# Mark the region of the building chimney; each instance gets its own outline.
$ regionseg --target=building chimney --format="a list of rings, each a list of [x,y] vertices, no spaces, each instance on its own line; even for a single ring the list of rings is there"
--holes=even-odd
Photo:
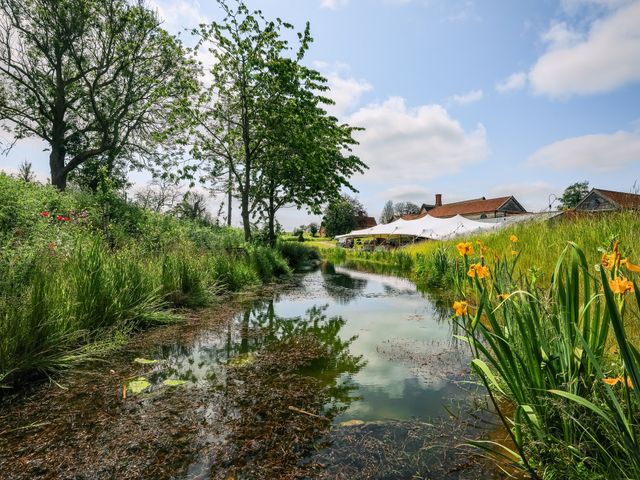
[[[436,194],[435,197],[435,206],[437,207],[442,206],[442,194]]]

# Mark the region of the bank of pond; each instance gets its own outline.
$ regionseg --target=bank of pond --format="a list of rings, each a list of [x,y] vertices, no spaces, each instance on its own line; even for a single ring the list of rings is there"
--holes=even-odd
[[[483,387],[470,378],[471,350],[456,338],[448,307],[433,300],[410,281],[389,273],[378,274],[329,263],[310,262],[282,284],[232,298],[226,304],[194,311],[184,322],[140,333],[110,358],[84,364],[80,370],[57,379],[64,388],[45,384],[26,394],[5,397],[1,417],[3,427],[0,469],[12,478],[207,478],[401,478],[501,478],[501,473],[471,448],[463,446],[466,440],[499,437],[500,427],[487,402]]]

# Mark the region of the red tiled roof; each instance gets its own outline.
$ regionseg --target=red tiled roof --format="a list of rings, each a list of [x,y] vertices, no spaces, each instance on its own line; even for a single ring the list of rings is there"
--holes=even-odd
[[[509,196],[490,199],[481,198],[446,204],[436,207],[428,212],[428,214],[434,217],[441,218],[451,217],[457,215],[469,215],[493,212],[497,211],[505,203],[513,197]]]
[[[630,209],[640,209],[640,195],[636,194],[614,191],[612,191],[594,188],[593,190],[601,194],[614,202],[623,208]]]
[[[357,228],[360,229],[368,228],[373,227],[377,225],[377,223],[374,217],[362,216],[356,218],[357,224]]]

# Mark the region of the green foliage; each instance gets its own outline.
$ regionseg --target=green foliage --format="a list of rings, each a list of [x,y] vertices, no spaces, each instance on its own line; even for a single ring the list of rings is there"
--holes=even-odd
[[[350,232],[357,227],[357,216],[366,215],[364,208],[358,200],[347,195],[342,195],[339,199],[330,202],[325,210],[322,222],[326,232],[327,236],[333,237]]]
[[[82,165],[86,167],[79,175],[80,182],[96,187],[94,172],[105,165],[111,174],[122,168],[123,159],[137,167],[167,164],[167,150],[178,146],[175,138],[184,123],[190,99],[197,89],[195,65],[179,41],[162,29],[156,14],[142,3],[123,0],[65,0],[52,3],[41,0],[0,0],[3,37],[0,41],[0,71],[3,99],[0,103],[0,116],[14,138],[36,137],[49,144],[50,153],[51,181],[59,190],[66,188],[67,176]],[[174,142],[162,142],[170,137]],[[88,176],[88,182],[81,181]]]
[[[290,273],[286,262],[277,251],[261,246],[245,246],[241,230],[222,227],[214,227],[140,209],[115,196],[91,195],[84,193],[60,192],[53,188],[16,180],[0,173],[0,385],[18,385],[33,374],[54,374],[74,363],[116,346],[124,340],[129,332],[175,319],[169,308],[206,305],[225,292],[236,292]],[[105,223],[104,209],[108,199],[109,223]]]
[[[311,261],[317,261],[320,257],[319,253],[315,248],[295,242],[289,241],[281,241],[277,243],[277,248],[281,255],[284,257],[291,268],[295,269]]]
[[[465,293],[471,297],[476,308],[461,315],[460,322],[475,357],[472,367],[490,392],[494,405],[510,436],[511,452],[509,456],[532,474],[544,478],[612,478],[631,479],[640,477],[640,455],[638,413],[640,406],[640,392],[634,386],[640,385],[640,356],[625,332],[626,301],[631,297],[636,309],[640,308],[640,296],[628,293],[632,283],[624,281],[622,290],[616,282],[613,292],[609,281],[620,280],[631,273],[620,260],[616,244],[612,252],[619,260],[608,264],[609,274],[601,264],[595,274],[583,251],[574,244],[568,244],[556,264],[550,291],[536,287],[535,277],[515,276],[516,259],[498,259],[488,263],[490,276],[482,278],[466,278]],[[473,442],[499,456],[504,455],[507,446],[497,447],[485,442]],[[608,349],[612,329],[617,349]]]
[[[572,184],[565,189],[563,194],[560,199],[563,208],[568,209],[574,208],[589,192],[589,182],[585,180],[586,181],[578,182]]]
[[[348,180],[351,175],[363,171],[366,166],[350,150],[356,143],[352,135],[357,129],[342,123],[327,113],[326,106],[334,103],[321,95],[328,90],[326,79],[317,71],[305,66],[304,58],[312,41],[309,24],[296,35],[298,44],[292,47],[288,39],[294,26],[279,19],[267,20],[260,11],[251,11],[242,0],[232,5],[225,0],[217,0],[224,14],[223,21],[201,26],[194,32],[199,38],[199,48],[206,47],[216,60],[210,71],[213,81],[203,96],[199,111],[194,154],[209,161],[207,167],[208,179],[229,191],[238,193],[246,241],[252,237],[251,219],[257,217],[266,223],[270,246],[276,242],[275,215],[283,206],[291,205],[318,213],[327,200],[336,198],[343,187],[353,190]]]

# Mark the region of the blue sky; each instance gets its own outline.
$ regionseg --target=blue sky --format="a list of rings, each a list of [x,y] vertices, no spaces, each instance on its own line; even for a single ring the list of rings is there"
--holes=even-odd
[[[279,16],[302,29],[308,19],[315,41],[306,60],[327,75],[336,103],[331,111],[344,121],[367,129],[359,135],[357,152],[371,169],[352,180],[370,214],[378,217],[385,200],[431,202],[435,193],[442,193],[446,202],[468,198],[514,194],[530,211],[545,208],[550,194],[559,195],[569,183],[587,179],[592,186],[627,191],[640,179],[640,0],[248,0],[249,7],[262,9],[267,17]],[[220,17],[214,1],[156,0],[152,2],[172,32]],[[45,178],[47,173],[47,153],[33,140],[16,146],[7,158],[0,158],[0,167],[11,169],[24,159],[30,159]],[[311,220],[305,212],[285,210],[279,219],[288,228]],[[135,175],[141,183],[145,176]]]

